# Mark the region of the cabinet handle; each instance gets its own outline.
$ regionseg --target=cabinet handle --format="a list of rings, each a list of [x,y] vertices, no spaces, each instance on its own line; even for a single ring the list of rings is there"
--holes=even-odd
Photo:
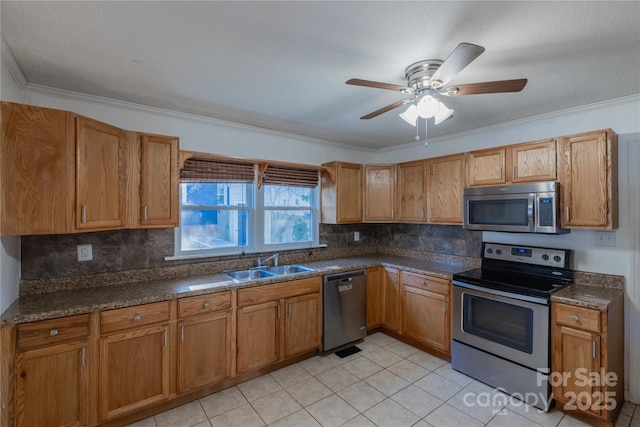
[[[203,303],[203,307],[206,308],[208,308],[210,305],[208,301],[207,301]]]
[[[164,335],[164,347],[167,347],[168,345],[168,332],[165,328]]]
[[[444,310],[445,314],[447,311],[447,303],[446,298],[443,302]]]
[[[429,213],[429,219],[432,219],[433,217],[433,208],[430,208]]]
[[[148,219],[148,207],[146,204],[143,209],[143,213],[144,221],[147,221]]]
[[[516,166],[513,166],[512,175],[512,179],[515,179],[516,177]]]
[[[499,179],[502,180],[503,178],[503,169],[501,166],[499,169]]]
[[[572,314],[572,319],[577,322],[580,320],[579,316],[575,314],[573,316]]]
[[[50,336],[54,336],[58,335],[58,329],[51,329],[49,333]]]
[[[277,310],[277,318],[280,319],[281,315],[281,309],[279,304],[278,303]]]
[[[421,218],[424,219],[425,215],[424,208],[422,208]]]
[[[592,358],[595,359],[596,359],[596,343],[594,339],[592,342]]]
[[[185,338],[185,330],[184,326],[185,325],[181,326],[181,342],[184,342]]]
[[[566,208],[566,220],[569,221],[570,219],[570,208],[568,205]]]
[[[290,316],[291,314],[291,305],[290,301],[287,305],[287,316]]]
[[[425,286],[426,284],[424,280],[421,280],[420,283],[421,286]]]
[[[134,321],[140,321],[141,319],[141,315],[139,314],[135,314],[133,318]]]
[[[84,366],[85,366],[86,362],[86,348],[84,345],[81,350],[81,365]]]
[[[86,224],[87,220],[87,207],[86,205],[82,205],[81,207],[82,213],[82,218],[81,222],[82,224]]]

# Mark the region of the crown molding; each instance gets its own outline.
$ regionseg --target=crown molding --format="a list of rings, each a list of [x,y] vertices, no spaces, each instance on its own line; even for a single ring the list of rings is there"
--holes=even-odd
[[[451,141],[472,135],[533,123],[537,121],[553,118],[557,118],[560,115],[572,114],[623,105],[632,104],[640,105],[640,93],[622,97],[569,108],[509,121],[487,126],[427,139],[430,144]],[[406,149],[413,147],[424,146],[425,140],[414,142],[410,142],[382,148],[377,150],[378,153],[383,153]]]
[[[24,90],[28,83],[28,81],[25,76],[23,72],[17,62],[11,50],[3,37],[1,37],[1,43],[0,56],[2,64],[4,64],[13,79],[16,83],[20,90]]]

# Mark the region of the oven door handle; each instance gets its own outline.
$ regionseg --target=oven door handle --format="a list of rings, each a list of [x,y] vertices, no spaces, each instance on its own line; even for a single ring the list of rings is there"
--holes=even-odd
[[[485,293],[514,299],[518,300],[525,301],[548,306],[549,302],[546,298],[517,294],[493,289],[477,285],[475,285],[464,282],[454,280],[452,283],[454,287],[456,286]]]

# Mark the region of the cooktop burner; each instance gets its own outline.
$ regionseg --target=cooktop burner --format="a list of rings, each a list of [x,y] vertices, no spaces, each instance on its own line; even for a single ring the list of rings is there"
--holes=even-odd
[[[552,293],[572,283],[573,275],[569,268],[571,251],[546,248],[517,246],[484,242],[483,247],[483,253],[482,268],[472,270],[453,275],[453,280],[482,287],[498,290],[511,293],[549,298]]]

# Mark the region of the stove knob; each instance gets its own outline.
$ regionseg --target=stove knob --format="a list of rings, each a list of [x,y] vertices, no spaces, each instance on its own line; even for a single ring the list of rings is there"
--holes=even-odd
[[[502,252],[501,249],[497,249],[496,252],[497,255],[501,255]]]
[[[549,259],[549,255],[545,254],[544,255],[543,253],[542,258],[544,261],[548,261]]]
[[[485,251],[489,254],[492,254],[493,253],[493,249],[489,248]]]
[[[559,262],[561,261],[561,257],[557,255],[553,257],[554,261]]]

